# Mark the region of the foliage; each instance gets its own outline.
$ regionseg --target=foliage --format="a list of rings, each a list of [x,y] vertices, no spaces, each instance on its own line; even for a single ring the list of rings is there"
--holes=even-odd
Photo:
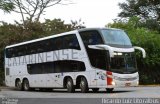
[[[160,32],[160,26],[159,22],[160,20],[160,1],[158,0],[126,0],[126,2],[120,3],[119,4],[119,5],[122,10],[119,14],[120,17],[131,17],[135,16],[140,18],[143,23],[141,27],[145,27],[150,29],[157,30]]]
[[[13,10],[14,8],[14,4],[9,1],[11,0],[0,0],[0,9],[4,11],[5,12],[9,12]]]
[[[57,19],[51,20],[47,19],[44,23],[36,22],[37,21],[33,22],[32,23],[26,20],[25,23],[25,28],[23,24],[19,24],[17,21],[15,24],[10,24],[3,22],[2,21],[2,25],[0,25],[0,85],[2,84],[1,81],[2,82],[1,80],[4,80],[4,76],[2,76],[4,71],[4,64],[3,66],[4,60],[4,50],[5,46],[17,43],[34,39],[43,37],[60,33],[69,31],[75,29],[83,28],[86,26],[84,26],[78,22],[77,21],[73,22],[72,20],[71,24],[65,24],[61,19]]]
[[[119,15],[119,16],[124,17],[128,17],[137,16],[141,18],[150,18],[159,20],[160,18],[160,1],[158,0],[125,0],[127,1],[119,4],[119,5],[122,10],[122,11]]]
[[[1,87],[4,83],[4,72],[2,71],[0,71],[0,85]]]
[[[137,25],[141,25],[141,22],[139,22],[139,18],[135,17],[131,17],[128,22],[119,21],[115,21],[113,24],[109,24],[107,25],[113,28],[119,28],[125,30],[128,34],[134,46],[138,46],[143,47],[146,51],[147,55],[146,59],[142,59],[142,56],[140,52],[138,52],[136,53],[138,68],[140,72],[140,78],[141,83],[145,84],[148,83],[160,83],[158,77],[160,73],[160,69],[159,71],[158,66],[160,66],[160,34],[156,31],[152,31],[146,28],[140,27]]]

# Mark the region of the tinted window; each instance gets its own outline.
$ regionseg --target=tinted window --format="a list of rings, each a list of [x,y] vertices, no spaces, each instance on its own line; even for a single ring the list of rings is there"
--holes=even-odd
[[[90,49],[88,47],[87,51],[90,61],[90,62],[93,67],[106,70],[109,66],[108,67],[109,63],[108,65],[109,61],[108,56],[106,56],[110,53],[108,51],[104,50]]]
[[[58,50],[63,49],[63,42],[62,37],[58,37],[58,38],[53,39],[53,45],[54,47],[55,45],[54,50]]]
[[[39,74],[52,73],[67,72],[74,72],[81,71],[85,71],[85,65],[84,63],[80,61],[68,60],[64,60],[62,61],[46,62],[45,63],[29,64],[27,65],[28,73],[31,74]]]
[[[78,40],[76,36],[77,35],[66,35],[68,36],[64,36],[63,39],[63,45],[64,49],[76,49],[80,50],[80,48]]]
[[[82,39],[86,49],[90,62],[93,67],[102,69],[106,70],[108,67],[108,62],[109,60],[107,59],[108,51],[104,50],[100,50],[88,48],[88,45],[105,44],[104,43],[101,37],[101,36],[98,31],[93,30],[95,31],[90,31],[80,32],[80,35]]]
[[[80,32],[80,35],[83,41],[85,46],[90,45],[103,44],[103,41],[101,36],[98,31],[94,30],[95,31],[90,31]]]
[[[5,53],[6,51],[6,57],[9,58],[14,57],[12,56],[13,54],[13,48],[10,48],[6,49]]]
[[[80,48],[78,40],[75,34],[71,34],[69,35],[63,36],[51,39],[44,40],[42,41],[34,42],[29,44],[18,46],[11,48],[6,49],[6,57],[8,58],[21,56],[26,55],[39,53],[52,51],[56,50],[67,49],[75,49],[80,50]]]
[[[56,61],[54,62],[55,68],[55,72],[54,70],[55,73],[62,72],[74,72],[81,71],[85,71],[85,66],[83,62],[79,61],[68,60],[64,60],[62,61]]]
[[[28,73],[31,74],[42,74],[49,73],[53,73],[54,72],[53,68],[54,70],[54,64],[51,62],[45,62],[47,63],[43,63],[31,64],[27,65]]]

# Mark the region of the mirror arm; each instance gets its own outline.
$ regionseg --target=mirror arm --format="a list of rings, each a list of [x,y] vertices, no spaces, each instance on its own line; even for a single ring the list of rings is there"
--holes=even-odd
[[[106,45],[102,45],[98,44],[100,45],[90,45],[88,46],[89,48],[98,49],[108,50],[110,55],[110,57],[114,57],[114,52],[110,46]]]
[[[134,49],[140,50],[142,53],[143,58],[146,58],[146,53],[144,49],[140,47],[134,46]]]

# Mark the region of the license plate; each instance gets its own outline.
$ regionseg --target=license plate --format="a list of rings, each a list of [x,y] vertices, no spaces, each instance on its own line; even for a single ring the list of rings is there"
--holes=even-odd
[[[132,84],[130,83],[126,83],[125,86],[130,86]]]

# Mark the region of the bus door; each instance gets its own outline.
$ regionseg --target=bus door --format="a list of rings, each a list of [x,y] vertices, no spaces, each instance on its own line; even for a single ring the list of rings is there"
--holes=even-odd
[[[44,67],[46,67],[43,65],[46,65],[41,63],[37,63],[35,64],[28,64],[27,66],[27,70],[30,75],[29,80],[29,81],[33,87],[46,87],[46,71]]]
[[[9,67],[5,67],[5,81],[6,83],[4,84],[9,85],[10,82],[11,84],[11,78],[12,76],[10,74],[10,68]]]
[[[55,87],[63,87],[63,72],[61,73],[55,73],[54,78]]]
[[[54,66],[55,64],[54,69],[54,86],[57,87],[63,87],[63,71],[65,67],[65,65],[64,61],[55,61],[55,62]]]

